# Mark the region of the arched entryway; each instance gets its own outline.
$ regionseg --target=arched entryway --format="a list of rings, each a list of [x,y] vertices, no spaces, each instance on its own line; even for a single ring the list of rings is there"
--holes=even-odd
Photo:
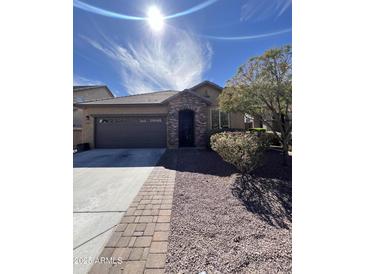
[[[194,111],[190,110],[183,110],[179,111],[179,147],[191,147],[195,145],[194,134]]]

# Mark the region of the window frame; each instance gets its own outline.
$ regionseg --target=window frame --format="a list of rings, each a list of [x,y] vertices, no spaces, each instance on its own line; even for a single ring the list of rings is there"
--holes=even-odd
[[[213,124],[213,111],[218,111],[219,115],[218,113],[218,129],[223,129],[221,121],[221,113],[225,113],[227,114],[228,122],[228,127],[226,128],[231,128],[231,118],[230,113],[223,112],[218,109],[220,108],[211,108],[210,111],[210,129],[214,129],[212,128]]]

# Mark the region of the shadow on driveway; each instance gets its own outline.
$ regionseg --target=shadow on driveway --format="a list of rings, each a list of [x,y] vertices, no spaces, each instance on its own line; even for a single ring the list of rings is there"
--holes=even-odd
[[[158,160],[165,150],[166,149],[95,149],[73,154],[73,168],[83,168],[116,167],[143,167],[154,166]]]
[[[227,163],[223,161],[219,155],[213,151],[209,150],[195,149],[178,149],[176,150],[167,150],[160,160],[158,165],[163,166],[168,169],[175,170],[181,172],[187,172],[205,174],[216,176],[229,176],[237,172],[237,170],[234,166]]]

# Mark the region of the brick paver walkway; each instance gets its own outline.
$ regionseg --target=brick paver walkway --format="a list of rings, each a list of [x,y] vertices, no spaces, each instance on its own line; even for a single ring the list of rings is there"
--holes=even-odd
[[[139,273],[144,274],[155,274],[164,273],[165,264],[170,226],[171,212],[176,171],[167,169],[161,166],[154,168],[146,181],[116,228],[101,254],[97,263],[95,263],[89,273],[97,274],[112,273],[135,274]],[[99,263],[106,258],[111,258],[115,260],[122,258],[122,264],[113,264],[109,262]]]

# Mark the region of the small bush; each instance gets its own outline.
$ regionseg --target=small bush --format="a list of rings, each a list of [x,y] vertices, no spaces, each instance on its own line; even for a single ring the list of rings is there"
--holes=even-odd
[[[255,169],[259,164],[264,151],[267,146],[267,140],[266,136],[258,136],[255,134],[239,132],[221,132],[223,133],[218,133],[211,136],[211,148],[215,151],[226,161],[232,164],[243,173],[249,173]]]
[[[212,129],[208,131],[207,138],[207,142],[206,142],[209,149],[211,149],[211,144],[210,139],[212,135],[223,132],[242,132],[246,131],[244,129],[232,128],[225,128],[221,129]]]
[[[266,129],[264,128],[251,128],[247,130],[250,130],[248,131],[252,133],[253,132],[260,132],[261,133],[266,132]]]

